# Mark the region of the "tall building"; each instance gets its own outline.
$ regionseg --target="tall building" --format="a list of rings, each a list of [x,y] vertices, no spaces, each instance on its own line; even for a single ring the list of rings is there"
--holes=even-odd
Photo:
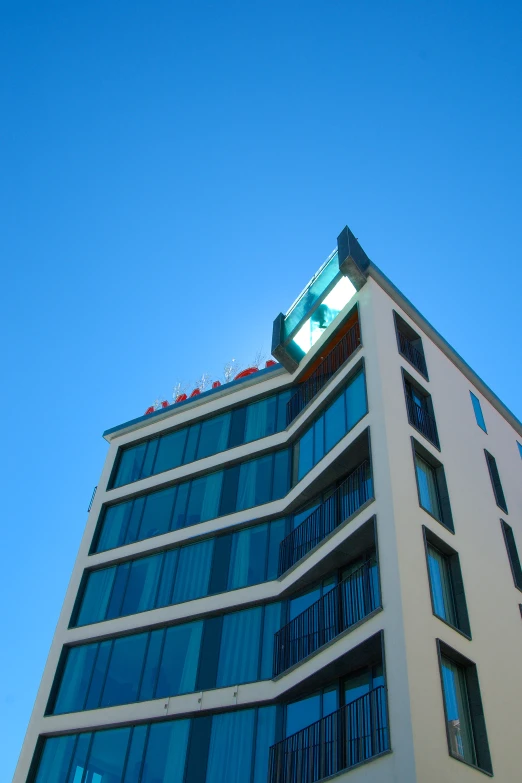
[[[272,352],[277,362],[241,373],[236,379],[168,405],[105,432],[108,450],[15,775],[15,783],[306,783],[333,776],[355,783],[466,783],[492,774],[503,783],[522,781],[520,703],[522,696],[522,572],[517,548],[522,549],[522,425],[366,255],[347,227],[338,237],[338,246],[287,313],[274,319]]]

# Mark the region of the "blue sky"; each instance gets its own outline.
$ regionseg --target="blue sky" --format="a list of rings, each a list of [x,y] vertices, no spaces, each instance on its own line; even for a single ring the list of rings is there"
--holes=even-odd
[[[169,397],[177,380],[191,385],[205,371],[218,378],[230,358],[248,365],[259,351],[269,352],[273,318],[289,305],[335,245],[337,233],[348,223],[369,255],[517,415],[522,419],[520,344],[521,271],[520,236],[522,105],[521,3],[504,1],[376,2],[131,2],[17,2],[1,2],[0,49],[0,178],[3,350],[3,559],[0,582],[3,641],[0,651],[1,780],[11,779],[86,519],[86,508],[107,452],[102,430],[142,414],[157,397]]]

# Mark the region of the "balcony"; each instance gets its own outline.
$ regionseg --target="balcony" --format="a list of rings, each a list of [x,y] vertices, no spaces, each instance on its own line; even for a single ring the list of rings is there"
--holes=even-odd
[[[435,419],[425,408],[415,402],[411,395],[407,392],[406,397],[407,412],[409,423],[413,426],[438,449],[440,449],[438,434]]]
[[[355,351],[360,343],[360,328],[358,320],[343,336],[321,362],[308,379],[302,383],[287,404],[287,427],[297,416],[321,390],[327,382]]]
[[[373,495],[373,484],[370,463],[367,458],[354,470],[348,476],[329,498],[316,509],[281,542],[279,556],[279,577],[303,557],[347,519],[359,510]]]
[[[274,677],[296,664],[352,626],[366,617],[380,605],[380,594],[376,559],[372,558],[365,563],[311,606],[292,620],[275,634],[274,647]]]
[[[269,783],[312,783],[347,769],[389,750],[389,737],[387,717],[386,691],[384,686],[379,686],[333,713],[271,747],[269,761]]]
[[[418,350],[414,345],[412,341],[407,338],[399,329],[397,333],[400,353],[425,377],[427,378],[427,367],[423,352]]]

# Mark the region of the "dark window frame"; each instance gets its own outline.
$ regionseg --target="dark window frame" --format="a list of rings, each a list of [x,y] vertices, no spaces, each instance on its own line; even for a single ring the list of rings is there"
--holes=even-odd
[[[503,536],[510,565],[512,575],[515,587],[522,592],[522,568],[515,539],[512,527],[502,519],[500,520]]]
[[[407,322],[397,311],[393,310],[394,322],[397,344],[399,353],[425,380],[429,382],[429,376],[422,338]],[[412,347],[421,355],[424,363],[425,371],[417,366],[402,349],[399,335],[401,334],[408,342],[412,343]],[[420,348],[414,344],[417,340]]]
[[[482,702],[476,664],[448,645],[438,637],[436,641],[444,716],[446,734],[448,746],[448,752],[450,757],[493,778],[493,771],[483,707]],[[466,687],[471,720],[475,753],[477,760],[477,764],[470,763],[451,751],[451,740],[448,729],[448,719],[446,701],[444,693],[444,684],[442,666],[442,659],[443,655],[465,670]]]
[[[402,377],[406,408],[407,419],[409,424],[433,446],[440,452],[441,450],[440,441],[433,402],[431,394],[407,372],[405,368],[401,366]],[[414,404],[408,386],[413,389],[424,399],[426,406],[425,410],[429,415],[433,421],[433,425],[435,430],[435,441],[430,438],[411,421],[408,405],[408,398]]]
[[[413,436],[411,438],[413,464],[419,505],[422,510],[453,534],[455,533],[454,525],[445,473],[443,464],[422,444]],[[422,505],[420,490],[417,473],[416,459],[416,454],[435,470],[436,487],[441,514],[441,520]]]
[[[431,603],[433,615],[438,619],[469,640],[473,639],[471,631],[459,556],[457,552],[423,524],[422,528]],[[448,559],[450,568],[451,588],[454,602],[458,625],[454,625],[436,613],[429,567],[429,560],[428,545],[432,546]]]
[[[485,448],[484,452],[494,496],[496,504],[505,514],[509,514],[508,509],[495,457]]]

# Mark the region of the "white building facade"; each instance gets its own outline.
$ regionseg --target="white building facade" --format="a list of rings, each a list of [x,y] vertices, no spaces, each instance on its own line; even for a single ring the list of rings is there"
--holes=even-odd
[[[348,228],[338,237],[338,246],[286,315],[274,321],[273,354],[279,361],[105,432],[109,450],[71,578],[14,778],[15,783],[308,783],[330,777],[364,783],[466,783],[486,774],[506,783],[522,781],[522,731],[517,709],[522,689],[522,425],[368,258]]]

